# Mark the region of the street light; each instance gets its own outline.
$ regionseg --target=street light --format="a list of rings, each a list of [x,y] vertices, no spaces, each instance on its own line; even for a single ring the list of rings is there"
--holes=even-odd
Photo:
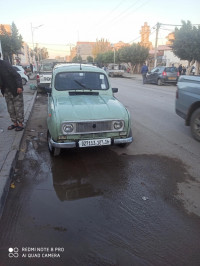
[[[34,50],[34,40],[33,36],[34,30],[38,29],[40,27],[44,25],[42,24],[38,26],[33,27],[31,22],[31,30],[32,36],[32,40],[33,52]],[[38,70],[38,64],[36,61],[37,67]],[[37,52],[37,56],[38,58],[38,54]]]
[[[115,63],[115,49],[114,44],[111,44],[112,49],[113,47],[114,57],[114,65]]]
[[[32,26],[32,22],[31,25],[31,29],[32,37],[32,41],[33,51],[34,49],[34,40],[33,36],[34,30],[39,28],[40,27],[44,25],[42,23],[41,25],[34,27]]]

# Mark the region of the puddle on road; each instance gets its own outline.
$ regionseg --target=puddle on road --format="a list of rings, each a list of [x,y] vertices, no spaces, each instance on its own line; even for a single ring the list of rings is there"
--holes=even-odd
[[[178,194],[178,185],[187,180],[193,179],[187,174],[185,165],[180,161],[163,156],[151,155],[143,155],[133,156],[124,154],[118,155],[109,149],[103,147],[99,149],[70,150],[62,152],[61,156],[57,157],[46,156],[47,144],[32,136],[27,141],[27,150],[25,158],[24,173],[29,173],[29,180],[47,180],[52,179],[53,187],[57,196],[61,201],[68,200],[78,199],[86,197],[91,197],[115,193],[114,188],[123,191],[124,187],[132,186],[136,196],[140,190],[138,198],[151,200],[152,196],[158,195],[165,201],[183,210],[183,205]],[[148,188],[148,192],[142,192],[142,187]],[[134,187],[138,187],[136,192]]]

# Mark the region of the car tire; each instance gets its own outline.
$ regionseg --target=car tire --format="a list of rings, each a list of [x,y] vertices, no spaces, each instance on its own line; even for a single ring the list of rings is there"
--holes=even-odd
[[[198,109],[194,111],[191,117],[191,120],[190,125],[192,134],[195,140],[196,139],[198,141],[200,141],[200,108],[198,108]]]
[[[22,84],[23,86],[26,85],[27,82],[25,78],[22,78]]]
[[[129,145],[131,144],[129,143],[124,143],[117,145],[122,148],[124,148],[128,146]],[[128,136],[128,137],[132,137],[132,130],[131,128]]]
[[[50,154],[54,156],[59,156],[60,155],[61,149],[60,148],[56,148],[52,146],[51,141],[50,143],[51,137],[49,130],[47,133],[47,137],[48,147]]]
[[[158,79],[157,82],[158,87],[159,86],[163,85],[162,81],[160,80],[162,79]]]

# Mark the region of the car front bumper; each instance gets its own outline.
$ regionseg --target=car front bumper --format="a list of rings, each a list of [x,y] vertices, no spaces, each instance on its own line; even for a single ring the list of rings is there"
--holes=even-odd
[[[78,141],[74,142],[76,141],[64,142],[63,143],[55,142],[51,137],[50,142],[52,146],[52,147],[57,148],[74,148],[78,147]],[[124,138],[112,139],[112,145],[127,144],[129,144],[133,142],[133,137],[127,137],[129,138]]]

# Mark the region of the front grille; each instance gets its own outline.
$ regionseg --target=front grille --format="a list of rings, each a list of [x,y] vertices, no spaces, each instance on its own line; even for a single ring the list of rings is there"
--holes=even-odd
[[[89,133],[102,132],[107,132],[112,131],[112,121],[92,121],[90,122],[80,122],[76,123],[76,133],[84,133],[91,132]]]

